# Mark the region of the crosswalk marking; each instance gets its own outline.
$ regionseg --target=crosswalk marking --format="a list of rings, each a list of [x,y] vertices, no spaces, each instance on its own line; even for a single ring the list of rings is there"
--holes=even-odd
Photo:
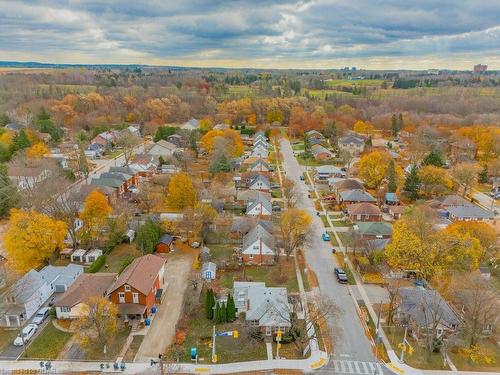
[[[330,364],[324,368],[318,371],[321,373],[337,373],[342,374],[377,375],[383,375],[382,368],[380,363],[374,362],[355,361],[343,360],[331,360]]]

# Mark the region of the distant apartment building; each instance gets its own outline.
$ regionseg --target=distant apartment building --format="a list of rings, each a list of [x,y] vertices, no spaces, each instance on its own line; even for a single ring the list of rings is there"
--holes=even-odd
[[[483,73],[487,71],[487,65],[477,64],[475,64],[473,69],[474,73]]]

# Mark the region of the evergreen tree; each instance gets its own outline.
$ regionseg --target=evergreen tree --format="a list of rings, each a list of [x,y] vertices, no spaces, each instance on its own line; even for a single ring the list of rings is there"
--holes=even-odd
[[[413,201],[417,199],[418,199],[419,196],[420,182],[418,174],[418,167],[414,165],[413,165],[410,170],[406,178],[404,186],[404,190],[406,193],[409,199]]]
[[[50,119],[50,115],[49,114],[45,109],[44,107],[41,107],[37,116],[37,120],[39,121],[48,120]]]
[[[7,115],[4,113],[0,113],[0,126],[4,126],[8,124],[9,123],[9,119]]]
[[[366,146],[370,148],[372,147],[372,138],[370,135],[366,142]]]
[[[0,218],[5,217],[8,213],[10,209],[14,207],[18,200],[18,193],[16,187],[12,183],[7,173],[7,169],[6,164],[0,163]]]
[[[217,302],[215,306],[215,308],[214,319],[215,323],[221,323],[221,313],[220,304]]]
[[[395,166],[394,160],[389,161],[388,174],[388,192],[393,193],[395,193],[397,189],[397,184]]]
[[[214,300],[214,294],[212,289],[208,289],[206,294],[205,301],[205,308],[206,318],[210,320],[214,319],[214,311],[213,309],[215,301]]]
[[[444,164],[442,157],[439,151],[433,149],[430,153],[425,156],[421,164],[425,166],[429,165],[433,165],[437,167],[442,167]]]
[[[304,150],[306,153],[310,153],[311,149],[311,145],[307,136],[304,136]]]
[[[19,133],[14,136],[12,141],[11,148],[11,152],[13,153],[19,150],[21,150],[27,148],[31,146],[31,143],[23,129]]]
[[[231,170],[231,166],[229,161],[226,155],[223,154],[217,159],[213,161],[209,167],[209,172],[214,173],[224,172],[228,172]]]
[[[391,120],[391,125],[392,135],[393,137],[397,137],[399,131],[398,122],[396,115],[397,114],[393,114]]]
[[[398,122],[398,126],[397,124],[398,129],[398,133],[404,126],[404,121],[402,113],[400,113],[399,115]]]
[[[141,226],[137,232],[136,241],[136,246],[138,250],[147,253],[153,253],[158,242],[163,232],[162,228],[159,224],[155,223],[149,218],[145,223],[145,224]]]
[[[485,163],[483,166],[483,169],[479,172],[478,177],[478,181],[481,183],[487,183],[488,181],[488,167]]]
[[[221,319],[220,317],[221,323],[224,323],[228,321],[227,316],[227,308],[225,303],[223,301],[220,309]]]
[[[230,321],[234,321],[236,318],[236,310],[234,300],[230,293],[228,296],[227,305],[227,320]]]
[[[88,176],[90,171],[86,155],[85,154],[83,147],[80,147],[80,151],[78,161],[78,165],[79,171],[86,179]]]

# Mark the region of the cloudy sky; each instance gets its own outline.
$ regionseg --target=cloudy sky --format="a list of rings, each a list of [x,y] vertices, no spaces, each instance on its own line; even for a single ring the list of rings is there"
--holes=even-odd
[[[500,69],[500,0],[275,0],[67,0],[0,0],[0,60],[35,61],[58,63],[130,63],[170,65],[275,68],[336,68],[348,65],[376,69],[416,69],[437,68],[470,69],[474,63],[486,63],[492,69]]]

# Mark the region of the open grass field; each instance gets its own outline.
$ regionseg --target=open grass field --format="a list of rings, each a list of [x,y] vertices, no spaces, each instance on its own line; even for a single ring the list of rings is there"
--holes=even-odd
[[[355,86],[353,85],[362,86],[370,86],[381,87],[381,86],[384,81],[385,80],[379,79],[369,79],[359,80],[337,79],[333,79],[335,80],[330,80],[325,82],[328,87],[343,86]]]

